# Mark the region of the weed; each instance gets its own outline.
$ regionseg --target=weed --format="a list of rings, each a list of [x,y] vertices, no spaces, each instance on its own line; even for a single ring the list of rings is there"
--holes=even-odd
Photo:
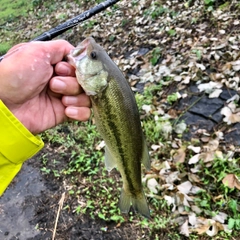
[[[123,19],[121,22],[121,26],[124,27],[128,24],[129,20],[127,19]]]
[[[178,94],[177,93],[173,93],[167,96],[167,102],[171,105],[175,102],[176,102],[178,98]]]
[[[192,52],[196,54],[198,60],[201,60],[202,56],[202,54],[201,50],[195,49],[193,49]]]
[[[239,174],[238,159],[229,159],[224,157],[222,158],[215,158],[213,162],[211,167],[205,167],[203,163],[203,170],[202,177],[203,175],[202,181],[205,186],[204,190],[199,191],[194,199],[195,202],[206,215],[212,217],[220,211],[228,212],[228,225],[229,229],[240,230],[240,223],[239,219],[240,215],[238,210],[238,206],[239,202],[236,195],[236,191],[233,187],[232,189],[225,185],[222,181],[225,176],[230,173],[233,174]]]
[[[109,37],[109,41],[112,42],[116,39],[116,36],[114,35],[110,35]]]
[[[33,7],[38,7],[42,5],[43,4],[43,0],[32,0],[32,3]]]
[[[214,6],[215,0],[204,0],[204,3],[208,11],[212,11]]]
[[[153,103],[154,97],[156,97],[161,89],[162,89],[162,84],[158,83],[160,84],[155,84],[148,87],[144,89],[144,93],[142,94],[136,93],[135,95],[136,101],[140,112],[144,104],[145,105],[152,105]]]
[[[160,60],[161,55],[161,51],[160,47],[155,47],[157,48],[154,48],[152,52],[152,56],[150,60],[153,66],[155,66],[158,62],[159,58]]]
[[[229,229],[233,229],[235,228],[236,230],[240,230],[240,214],[238,210],[238,205],[237,200],[231,199],[230,199],[228,203],[228,207],[229,209],[233,214],[233,216],[228,219],[228,225]]]
[[[57,19],[65,20],[67,17],[66,13],[62,13],[56,16]]]
[[[84,25],[85,29],[92,29],[97,22],[96,20],[88,20]]]
[[[48,174],[51,172],[51,169],[46,169],[48,168],[44,167],[42,168],[41,169],[41,170],[43,173]]]
[[[175,36],[176,34],[176,30],[172,29],[170,29],[169,31],[168,29],[168,34],[171,36]]]
[[[143,13],[146,15],[152,16],[150,17],[153,19],[155,19],[160,16],[169,11],[168,10],[168,9],[164,7],[157,2],[153,2],[150,8]]]

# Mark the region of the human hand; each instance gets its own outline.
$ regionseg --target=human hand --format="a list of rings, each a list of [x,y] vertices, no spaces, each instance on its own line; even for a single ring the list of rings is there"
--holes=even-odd
[[[91,113],[90,108],[90,101],[78,83],[75,77],[75,70],[69,63],[61,61],[74,47],[66,41],[62,40],[55,40],[46,42],[32,42],[19,44],[10,49],[4,58],[0,63],[0,98],[3,102],[10,110],[25,126],[28,130],[34,134],[39,133],[69,119],[73,119],[81,121],[85,121],[89,118]]]

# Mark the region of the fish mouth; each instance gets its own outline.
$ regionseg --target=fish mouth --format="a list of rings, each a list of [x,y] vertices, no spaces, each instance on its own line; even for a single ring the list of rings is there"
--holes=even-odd
[[[68,55],[66,57],[68,63],[75,67],[76,67],[76,62],[81,60],[85,57],[87,56],[87,52],[89,44],[89,43],[88,39],[86,39],[80,43],[76,48],[72,49]]]

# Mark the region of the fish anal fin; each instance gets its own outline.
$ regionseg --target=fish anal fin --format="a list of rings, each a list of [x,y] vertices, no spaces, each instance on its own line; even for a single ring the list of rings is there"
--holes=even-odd
[[[105,163],[106,169],[110,172],[115,166],[116,168],[116,161],[112,154],[111,153],[108,147],[106,145],[105,148]]]

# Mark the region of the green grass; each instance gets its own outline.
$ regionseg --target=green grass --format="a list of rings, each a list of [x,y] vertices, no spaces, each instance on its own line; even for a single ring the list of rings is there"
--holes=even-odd
[[[2,55],[6,53],[12,46],[18,43],[19,43],[17,29],[19,28],[18,23],[19,19],[22,17],[27,17],[28,13],[32,8],[33,7],[32,2],[33,1],[23,0],[19,0],[21,1],[15,0],[10,1],[8,0],[0,0],[0,11],[1,15],[0,20],[1,35],[0,44],[0,55]]]
[[[0,46],[0,55],[2,55],[6,53],[11,47],[12,46],[8,43],[1,43]]]
[[[19,0],[21,1],[15,0],[10,1],[8,0],[1,0],[0,3],[0,13],[1,11],[0,25],[2,25],[7,22],[11,22],[17,20],[15,19],[21,16],[27,16],[27,12],[32,8],[32,2],[30,5],[28,0]]]

